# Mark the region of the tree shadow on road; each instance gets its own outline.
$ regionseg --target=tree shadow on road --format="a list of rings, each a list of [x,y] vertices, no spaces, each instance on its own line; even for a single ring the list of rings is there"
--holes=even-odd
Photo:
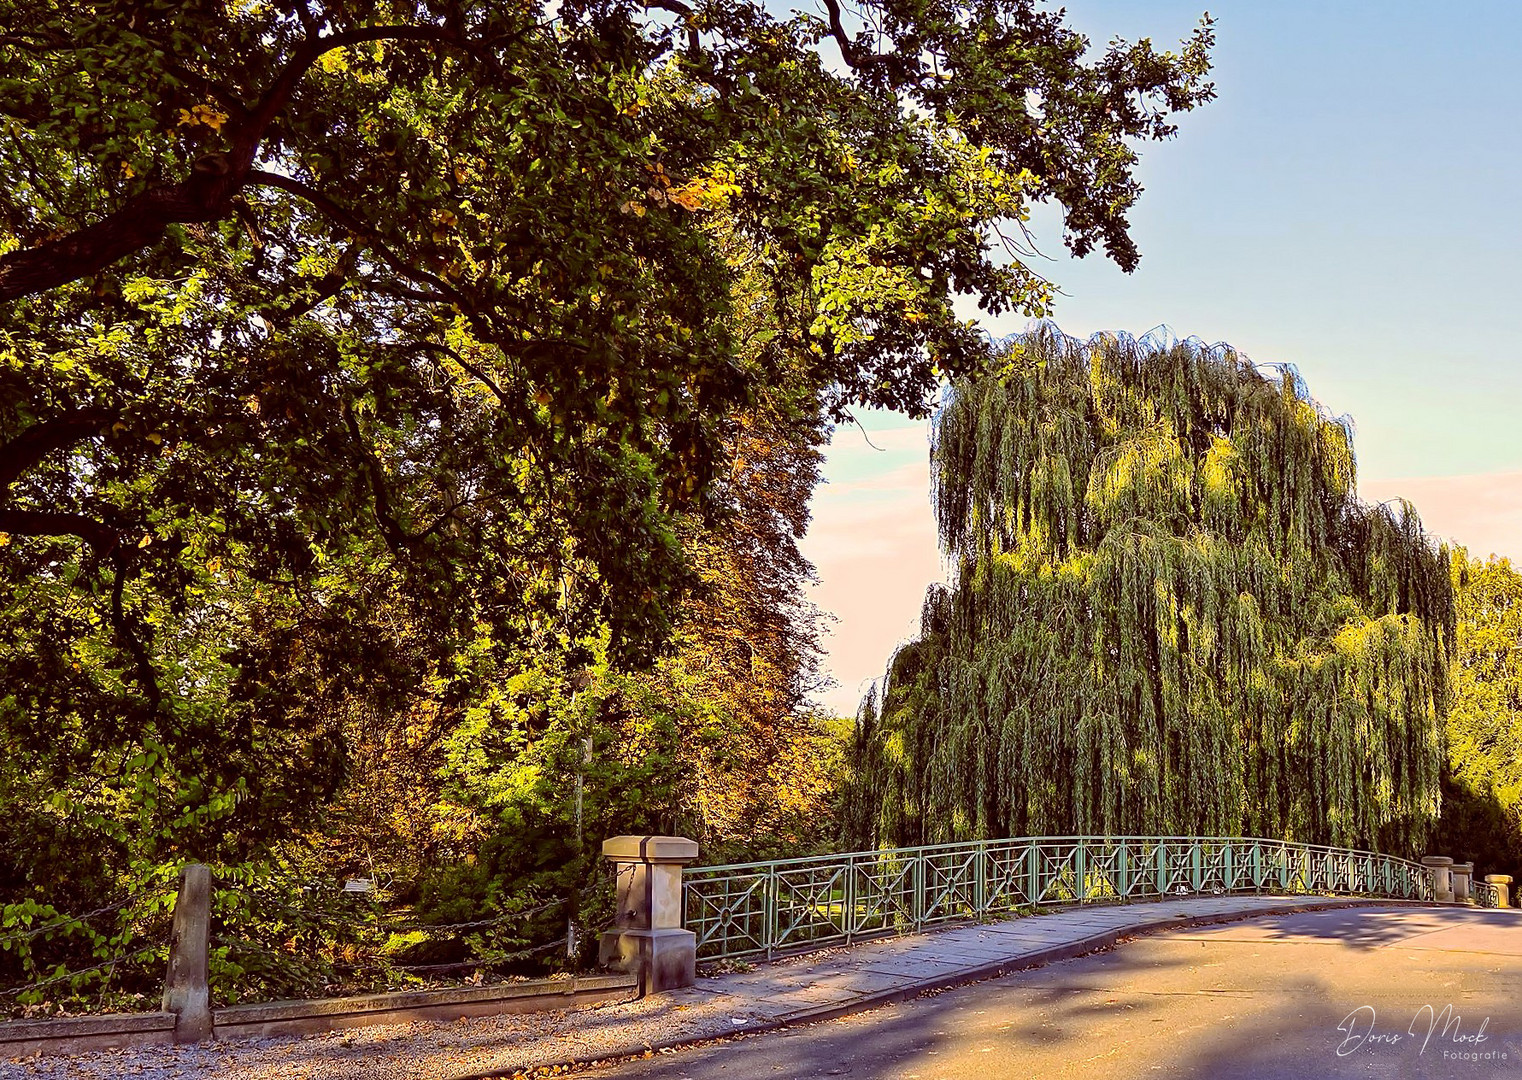
[[[1492,930],[1514,930],[1522,941],[1522,913],[1510,910],[1473,908],[1349,907],[1302,912],[1235,922],[1227,925],[1205,926],[1181,930],[1176,933],[1220,940],[1320,941],[1362,949],[1380,948],[1414,941],[1425,934],[1465,927]]]

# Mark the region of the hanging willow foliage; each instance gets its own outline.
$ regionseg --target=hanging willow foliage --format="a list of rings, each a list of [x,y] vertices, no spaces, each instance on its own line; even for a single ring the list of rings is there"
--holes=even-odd
[[[1045,324],[1006,344],[1003,376],[953,385],[935,419],[932,447],[934,504],[943,548],[957,568],[952,587],[932,586],[924,604],[921,637],[896,651],[881,688],[863,703],[855,734],[859,776],[845,818],[854,843],[903,845],[982,837],[1070,833],[1252,835],[1418,853],[1438,813],[1441,746],[1455,610],[1446,552],[1429,542],[1411,506],[1365,505],[1356,498],[1351,425],[1325,415],[1290,368],[1264,373],[1229,347],[1103,335],[1082,343]]]

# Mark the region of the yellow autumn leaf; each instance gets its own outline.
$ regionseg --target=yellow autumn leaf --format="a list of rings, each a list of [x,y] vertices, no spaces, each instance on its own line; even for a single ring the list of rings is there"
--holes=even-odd
[[[179,117],[177,126],[188,126],[204,125],[215,131],[220,131],[221,126],[229,119],[228,114],[219,111],[211,105],[197,104],[188,109],[178,109]]]
[[[152,534],[145,534],[136,546],[139,548],[145,548],[151,544],[153,540]]]
[[[158,445],[162,443],[162,436],[158,433],[148,433],[145,437],[147,441],[155,445]]]

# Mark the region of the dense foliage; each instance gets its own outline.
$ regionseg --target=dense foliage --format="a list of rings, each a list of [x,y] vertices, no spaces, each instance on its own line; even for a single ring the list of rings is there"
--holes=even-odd
[[[936,514],[945,551],[957,561],[954,584],[927,596],[921,636],[894,655],[880,694],[863,705],[855,738],[862,786],[850,829],[858,842],[914,843],[957,838],[1082,832],[1268,836],[1418,854],[1437,817],[1442,741],[1455,613],[1445,554],[1426,539],[1411,507],[1365,506],[1356,497],[1350,427],[1323,414],[1289,369],[1262,373],[1230,348],[1102,335],[1080,343],[1046,326],[1007,344],[1003,376],[955,383],[935,420],[932,455]]]
[[[1019,225],[1033,200],[1059,203],[1073,251],[1100,248],[1129,270],[1136,141],[1168,137],[1175,116],[1210,99],[1208,21],[1174,53],[1117,41],[1101,52],[1031,0],[882,3],[817,15],[746,3],[249,2],[0,0],[0,626],[0,814],[0,909],[35,926],[137,889],[157,897],[182,860],[201,857],[252,898],[356,862],[340,842],[391,816],[456,807],[425,850],[478,880],[434,889],[480,907],[498,893],[562,892],[588,861],[533,838],[566,837],[580,788],[586,833],[686,820],[720,845],[777,831],[803,844],[819,787],[789,782],[799,754],[828,772],[828,750],[797,701],[810,675],[808,616],[789,597],[803,565],[769,540],[801,523],[820,422],[860,402],[922,411],[940,378],[984,366],[987,342],[952,306],[967,295],[989,312],[1045,310],[1051,288],[1019,260]],[[747,510],[746,463],[778,469],[772,517]],[[286,933],[267,911],[264,938]]]
[[[654,658],[694,577],[678,533],[685,518],[722,519],[731,425],[765,388],[796,380],[829,412],[859,401],[918,409],[941,373],[976,370],[986,350],[951,302],[970,293],[989,311],[1042,309],[1049,289],[998,242],[1034,198],[1060,202],[1074,250],[1100,245],[1126,268],[1137,259],[1124,217],[1137,196],[1131,142],[1171,134],[1170,116],[1208,100],[1208,23],[1175,54],[1120,42],[1093,58],[1083,38],[1027,1],[880,4],[858,26],[831,4],[826,18],[750,5],[391,3],[5,0],[0,10],[0,431],[0,748],[34,794],[55,793],[28,825],[148,866],[186,854],[233,859],[315,814],[344,781],[347,751],[333,718],[358,694],[378,716],[398,712],[425,685],[446,702],[527,654],[579,666],[600,639],[620,666]],[[73,899],[94,887],[56,878],[27,855],[19,887]]]
[[[1475,861],[1479,872],[1508,873],[1522,880],[1522,575],[1507,558],[1474,559],[1461,548],[1453,555],[1452,574],[1458,607],[1458,628],[1453,676],[1453,699],[1446,726],[1448,764],[1439,834],[1440,850],[1460,860]]]

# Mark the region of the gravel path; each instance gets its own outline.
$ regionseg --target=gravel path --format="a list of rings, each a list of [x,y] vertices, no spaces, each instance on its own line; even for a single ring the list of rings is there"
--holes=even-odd
[[[149,1080],[183,1080],[205,1077],[220,1080],[338,1080],[342,1078],[444,1080],[477,1073],[523,1071],[541,1065],[626,1051],[632,1046],[728,1029],[733,1023],[720,1002],[684,1004],[651,998],[549,1012],[468,1019],[446,1024],[426,1022],[358,1028],[302,1038],[266,1038],[228,1041],[193,1047],[155,1047],[0,1062],[0,1077],[54,1080],[116,1080],[127,1077]]]

